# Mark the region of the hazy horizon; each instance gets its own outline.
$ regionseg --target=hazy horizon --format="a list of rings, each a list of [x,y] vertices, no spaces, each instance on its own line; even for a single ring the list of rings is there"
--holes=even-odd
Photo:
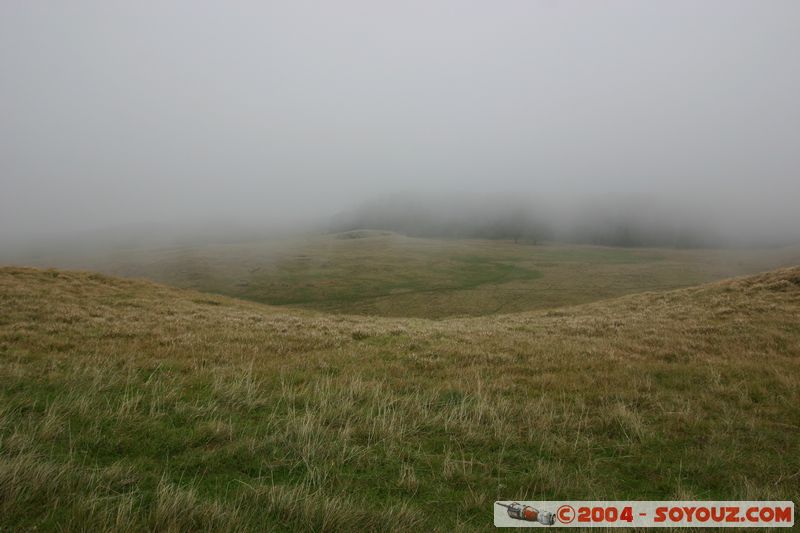
[[[629,208],[671,221],[698,220],[729,238],[800,241],[800,102],[800,31],[800,4],[791,1],[559,2],[314,2],[138,2],[111,6],[105,2],[36,3],[11,0],[0,5],[0,246],[19,245],[67,236],[139,228],[201,229],[219,225],[273,230],[322,227],[332,216],[396,194],[438,203],[446,210],[483,198],[509,198],[552,213],[556,224],[591,206],[614,212]]]

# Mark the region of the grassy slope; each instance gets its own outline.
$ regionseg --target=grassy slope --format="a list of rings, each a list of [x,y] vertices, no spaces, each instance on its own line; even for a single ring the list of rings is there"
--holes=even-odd
[[[453,240],[407,238],[396,234],[364,231],[332,236],[315,236],[282,240],[151,250],[120,251],[109,257],[84,258],[72,264],[64,257],[41,262],[47,266],[65,265],[129,277],[141,277],[178,286],[276,305],[285,305],[340,313],[382,316],[436,318],[451,316],[478,316],[541,309],[589,302],[649,290],[667,290],[800,263],[800,248],[728,251],[706,250],[632,249],[569,245],[518,245],[508,241]]]
[[[691,498],[800,499],[800,268],[665,293],[646,293],[577,307],[483,318],[442,320],[361,318],[287,310],[97,274],[0,268],[0,529],[38,528],[273,529],[489,528],[493,499]]]

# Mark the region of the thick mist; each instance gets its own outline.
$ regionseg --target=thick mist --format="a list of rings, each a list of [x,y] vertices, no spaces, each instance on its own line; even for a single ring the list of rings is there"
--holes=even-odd
[[[505,223],[531,218],[544,233],[536,237],[606,243],[615,238],[591,237],[585,231],[605,219],[612,234],[622,225],[646,230],[644,244],[690,243],[776,243],[800,240],[800,60],[800,4],[794,1],[557,2],[553,1],[325,2],[37,2],[6,0],[0,6],[0,247],[57,242],[76,235],[103,243],[134,234],[156,240],[171,232],[218,237],[352,226],[367,222],[364,212],[399,193],[409,200],[392,206],[422,205],[448,236],[468,235],[489,219]]]

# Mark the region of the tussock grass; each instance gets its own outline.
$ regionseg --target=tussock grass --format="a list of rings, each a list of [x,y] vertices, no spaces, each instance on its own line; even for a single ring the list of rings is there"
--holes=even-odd
[[[482,530],[490,526],[494,499],[615,498],[799,499],[800,449],[800,268],[789,269],[677,291],[643,294],[557,310],[438,321],[330,315],[282,309],[89,273],[0,268],[0,527],[10,529],[119,530]]]

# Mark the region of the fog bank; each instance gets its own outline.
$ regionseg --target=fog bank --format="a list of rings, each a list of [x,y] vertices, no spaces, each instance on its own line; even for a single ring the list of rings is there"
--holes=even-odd
[[[247,234],[327,227],[331,218],[402,192],[434,212],[445,212],[455,234],[493,217],[470,206],[481,198],[514,197],[552,238],[615,241],[589,233],[616,233],[619,219],[628,227],[647,227],[648,242],[670,242],[688,231],[701,240],[773,243],[799,239],[800,102],[800,3],[789,0],[757,1],[728,0],[652,2],[507,1],[313,2],[132,2],[120,4],[86,0],[53,3],[6,0],[0,10],[0,248],[63,240],[70,235],[124,234],[129,227],[153,238],[166,233],[209,235],[218,220]]]

